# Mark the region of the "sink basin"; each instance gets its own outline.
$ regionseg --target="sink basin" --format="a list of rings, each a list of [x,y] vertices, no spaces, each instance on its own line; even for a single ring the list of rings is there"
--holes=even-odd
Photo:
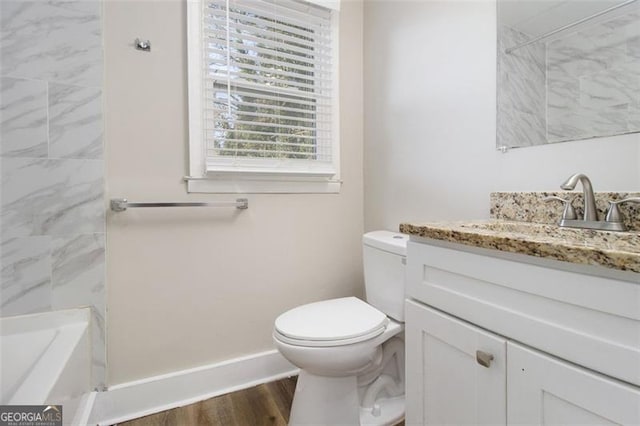
[[[591,247],[595,249],[638,252],[640,248],[640,237],[637,233],[601,231],[596,230],[569,228],[563,228],[556,225],[525,222],[491,221],[484,222],[468,222],[459,224],[460,228],[475,231],[484,231],[496,234],[508,235],[514,239],[535,240],[542,240],[552,242],[559,242],[569,245]]]
[[[495,220],[483,221],[414,223],[403,223],[400,227],[401,232],[415,236],[495,250],[546,258],[580,264],[595,265],[625,271],[640,272],[640,234],[636,232],[617,232],[570,228],[562,228],[554,224],[549,224]]]
[[[546,234],[555,232],[560,227],[552,225],[523,222],[492,221],[493,222],[470,222],[460,223],[460,228],[467,228],[479,230],[483,230],[497,232],[505,232],[512,233],[536,235],[541,233]]]

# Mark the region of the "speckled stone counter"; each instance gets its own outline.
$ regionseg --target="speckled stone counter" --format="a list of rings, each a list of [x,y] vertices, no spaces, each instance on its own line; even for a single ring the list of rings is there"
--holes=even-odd
[[[411,235],[483,248],[522,254],[580,264],[600,266],[618,270],[640,273],[640,234],[636,232],[611,232],[577,229],[561,228],[556,225],[497,220],[484,221],[415,223],[401,223],[400,232]]]

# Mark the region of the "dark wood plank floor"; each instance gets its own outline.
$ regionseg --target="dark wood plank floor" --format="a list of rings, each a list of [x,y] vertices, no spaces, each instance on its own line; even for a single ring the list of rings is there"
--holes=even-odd
[[[243,426],[262,426],[271,425],[286,426],[289,419],[289,415],[297,378],[294,377],[223,395],[190,405],[173,409],[133,420],[119,424],[123,426]]]
[[[190,405],[173,409],[122,423],[119,426],[269,426],[274,425],[287,426],[297,378],[293,377],[278,381],[223,395]],[[401,422],[398,426],[405,425]]]

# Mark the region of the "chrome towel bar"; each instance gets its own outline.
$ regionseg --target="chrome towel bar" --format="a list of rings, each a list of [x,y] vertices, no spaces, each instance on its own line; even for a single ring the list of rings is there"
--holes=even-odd
[[[244,198],[239,198],[234,201],[223,202],[225,201],[217,202],[131,202],[123,198],[115,198],[110,200],[110,207],[112,211],[117,212],[125,211],[129,208],[148,207],[230,207],[232,206],[238,209],[248,209],[248,199]]]

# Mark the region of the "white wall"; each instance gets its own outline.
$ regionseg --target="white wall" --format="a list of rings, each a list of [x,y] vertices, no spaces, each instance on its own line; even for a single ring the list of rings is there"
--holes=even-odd
[[[369,1],[364,6],[365,36],[365,161],[365,226],[367,230],[378,228],[396,229],[401,221],[485,218],[489,216],[489,192],[500,190],[558,190],[561,182],[574,172],[583,172],[590,176],[596,190],[640,190],[640,135],[632,135],[517,149],[504,154],[495,150],[496,24],[494,1]]]
[[[362,120],[362,3],[358,1],[343,2],[341,17],[341,170],[344,183],[340,195],[249,195],[250,209],[240,212],[230,209],[141,209],[108,215],[107,241],[108,315],[108,380],[110,385],[215,362],[270,349],[273,319],[280,313],[299,304],[327,298],[362,294],[361,235],[363,231]],[[138,201],[231,200],[234,195],[187,195],[181,178],[187,174],[187,143],[185,1],[176,0],[105,1],[106,129],[108,197],[124,197]],[[149,54],[134,50],[132,46],[135,37],[150,38],[153,48]]]

